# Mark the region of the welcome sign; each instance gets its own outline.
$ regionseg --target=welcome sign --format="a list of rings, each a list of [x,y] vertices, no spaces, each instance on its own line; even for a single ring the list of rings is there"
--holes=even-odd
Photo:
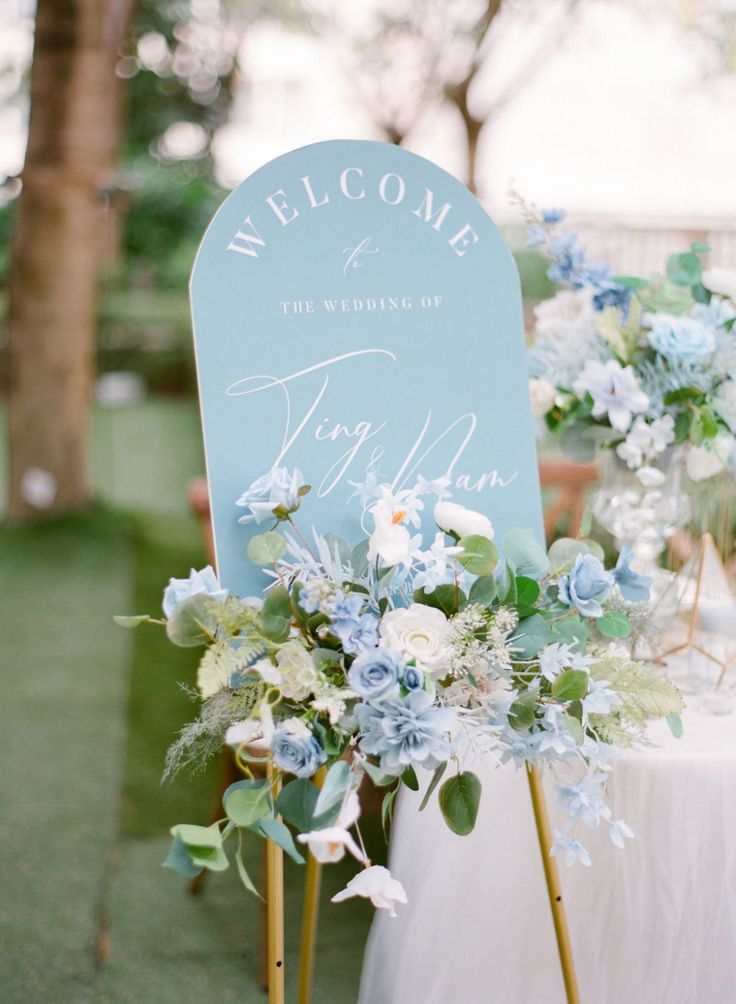
[[[435,165],[394,145],[363,141],[328,141],[297,150],[266,164],[229,195],[209,226],[193,268],[191,294],[200,396],[218,568],[222,583],[240,595],[262,589],[261,573],[244,558],[249,538],[264,529],[239,524],[236,500],[254,479],[276,466],[299,467],[313,490],[300,507],[299,524],[339,532],[353,543],[361,536],[360,507],[346,502],[369,474],[397,489],[414,485],[419,474],[428,479],[449,476],[453,501],[487,513],[500,535],[513,527],[530,527],[543,539],[535,447],[527,386],[519,278],[512,258],[491,219],[463,185]]]

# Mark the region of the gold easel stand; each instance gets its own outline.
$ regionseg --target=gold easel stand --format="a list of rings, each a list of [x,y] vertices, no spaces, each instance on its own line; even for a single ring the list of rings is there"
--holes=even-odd
[[[540,774],[536,767],[529,766],[527,773],[533,809],[554,925],[566,995],[568,1004],[580,1004],[580,999],[556,860],[550,855],[553,843]],[[302,932],[300,974],[298,1004],[309,1004],[319,908],[319,890],[321,866],[309,855]]]
[[[549,820],[544,795],[541,776],[536,766],[528,766],[527,773],[536,826],[553,920],[566,995],[568,1004],[580,1004],[580,1000],[570,940],[556,860],[550,854],[553,844]]]
[[[708,632],[718,634],[717,619],[708,627],[708,617],[732,622],[736,621],[736,603],[728,575],[711,534],[704,532],[691,557],[679,572],[654,606],[654,616],[669,617],[674,628],[680,627],[680,638],[662,654],[662,660],[683,652],[695,652],[714,664],[720,671],[714,686],[720,687],[727,670],[736,660],[736,639],[718,652],[708,649]],[[683,615],[687,618],[686,625],[682,625]]]
[[[283,869],[283,851],[274,841],[266,840],[266,887],[267,909],[267,975],[269,1004],[285,1004],[284,961],[284,892]],[[267,766],[267,778],[271,783],[272,795],[275,801],[281,786],[279,775],[274,773],[270,761]]]

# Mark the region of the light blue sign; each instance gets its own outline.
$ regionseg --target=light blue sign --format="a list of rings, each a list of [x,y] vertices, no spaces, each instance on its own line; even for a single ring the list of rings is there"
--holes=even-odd
[[[413,485],[419,473],[428,479],[449,475],[453,501],[487,513],[500,536],[511,527],[530,527],[543,539],[535,446],[527,385],[519,279],[514,261],[489,216],[461,183],[430,162],[393,145],[362,141],[329,141],[296,150],[260,168],[227,198],[205,234],[192,273],[191,292],[199,384],[218,567],[223,584],[239,593],[251,593],[263,587],[263,576],[245,558],[248,539],[268,527],[238,524],[237,498],[254,479],[275,466],[299,467],[312,487],[297,516],[302,529],[333,530],[355,543],[361,536],[359,503],[347,501],[368,471],[397,487]]]

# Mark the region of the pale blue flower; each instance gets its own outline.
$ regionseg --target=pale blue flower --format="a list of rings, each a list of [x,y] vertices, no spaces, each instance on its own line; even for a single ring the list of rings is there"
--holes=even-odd
[[[593,283],[595,291],[592,302],[595,310],[601,311],[610,306],[617,307],[622,311],[624,318],[628,315],[631,294],[631,290],[609,277],[601,277]]]
[[[544,224],[550,226],[562,221],[566,215],[566,210],[559,208],[550,208],[541,210],[541,217]]]
[[[570,819],[575,822],[581,821],[591,828],[597,826],[601,820],[610,818],[611,811],[606,804],[603,795],[605,776],[593,774],[585,777],[575,785],[562,786],[559,790],[559,804],[567,813]]]
[[[345,629],[339,634],[345,653],[352,655],[361,655],[376,647],[378,643],[378,619],[371,614],[365,613],[349,629]]]
[[[379,701],[397,696],[398,690],[398,682],[403,672],[405,659],[402,653],[385,648],[366,651],[355,659],[348,673],[348,681],[351,689],[366,700]]]
[[[358,704],[355,713],[361,731],[360,748],[366,753],[380,757],[381,768],[386,774],[399,775],[409,765],[417,764],[432,770],[450,757],[454,748],[450,736],[457,724],[456,714],[451,710],[434,706],[433,697],[424,691],[412,691],[405,698],[385,701],[380,704]]]
[[[736,318],[736,309],[730,301],[718,296],[712,296],[708,304],[697,303],[690,311],[690,316],[707,326],[718,328],[723,328]]]
[[[224,601],[228,596],[228,590],[221,588],[219,581],[212,567],[208,565],[204,569],[197,571],[191,569],[189,578],[183,579],[171,578],[164,592],[162,607],[168,619],[178,604],[196,595],[208,595],[217,601]]]
[[[284,518],[298,509],[301,497],[307,488],[300,470],[295,468],[291,473],[285,466],[272,470],[258,478],[239,498],[235,504],[250,511],[238,519],[239,524],[254,522],[259,524],[270,518]]]
[[[550,280],[556,283],[568,284],[575,288],[579,288],[585,284],[581,279],[581,273],[586,263],[585,250],[579,243],[579,239],[577,234],[570,232],[555,237],[550,241],[549,248],[554,260],[547,273]]]
[[[424,671],[415,666],[408,666],[405,670],[401,681],[402,685],[409,691],[420,691],[425,689],[425,685],[426,679]]]
[[[615,580],[624,599],[630,602],[649,602],[652,578],[642,575],[631,568],[631,561],[634,556],[630,546],[626,543],[621,551],[613,572]]]
[[[551,682],[561,673],[564,668],[585,669],[598,660],[594,657],[586,656],[581,653],[572,651],[570,643],[557,642],[549,644],[542,649],[539,658],[541,675]]]
[[[574,391],[582,400],[588,392],[593,400],[592,414],[594,418],[607,417],[612,427],[618,431],[625,432],[629,429],[633,415],[645,411],[650,403],[647,395],[641,390],[634,369],[630,366],[622,367],[616,359],[609,359],[604,362],[589,359],[572,387]]]
[[[585,867],[590,867],[591,861],[589,854],[582,844],[576,839],[562,835],[558,830],[554,831],[555,840],[551,852],[552,856],[564,856],[565,864],[569,867],[573,865],[576,861],[580,861]]]
[[[327,755],[307,726],[296,720],[281,724],[272,735],[270,745],[274,762],[279,769],[302,778],[312,776],[327,759]]]
[[[540,246],[546,243],[547,239],[547,234],[544,228],[538,224],[532,224],[526,228],[526,246],[530,248]]]
[[[354,592],[345,593],[339,588],[331,600],[325,605],[325,610],[331,621],[330,631],[339,638],[348,637],[357,630],[359,618],[366,599],[365,594]]]
[[[624,838],[633,839],[635,835],[633,831],[623,819],[619,819],[611,822],[609,825],[609,836],[613,843],[619,848],[623,848],[625,842]]]
[[[595,714],[609,714],[614,707],[620,706],[623,702],[620,696],[614,691],[610,690],[610,682],[603,680],[590,680],[588,692],[582,702],[584,715]]]
[[[715,350],[716,342],[714,330],[697,319],[661,313],[650,315],[650,327],[648,338],[650,345],[665,358],[688,361],[711,354]]]
[[[599,559],[589,554],[578,554],[570,573],[558,579],[559,599],[565,605],[576,608],[581,615],[589,617],[601,617],[603,610],[600,601],[608,596],[614,583],[614,576],[605,570]]]

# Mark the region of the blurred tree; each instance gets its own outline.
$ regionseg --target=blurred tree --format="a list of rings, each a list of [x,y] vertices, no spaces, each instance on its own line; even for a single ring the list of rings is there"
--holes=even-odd
[[[97,278],[104,237],[104,193],[117,163],[121,93],[114,72],[118,47],[126,31],[133,0],[38,0],[31,78],[31,113],[22,191],[18,201],[13,237],[8,316],[10,489],[8,515],[11,520],[30,519],[42,513],[82,507],[89,501],[86,448],[88,404],[92,368]]]

